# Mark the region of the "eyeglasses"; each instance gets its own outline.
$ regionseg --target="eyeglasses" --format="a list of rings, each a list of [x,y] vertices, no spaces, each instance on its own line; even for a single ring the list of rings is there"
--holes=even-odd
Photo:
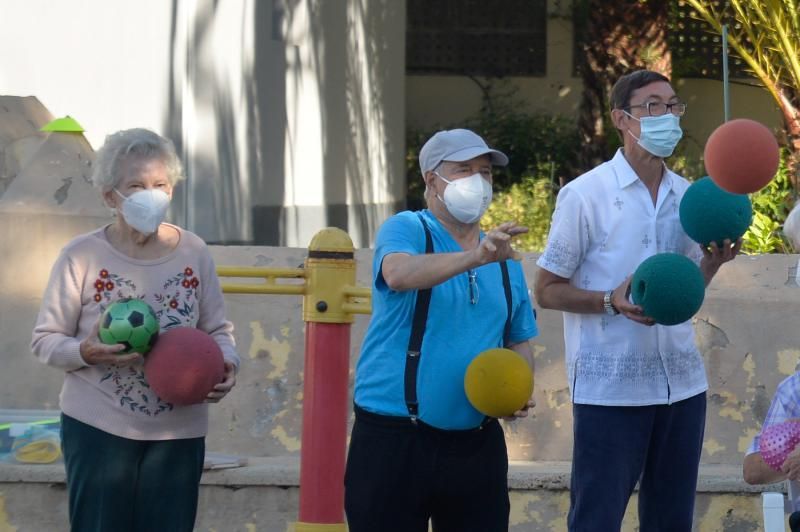
[[[479,294],[477,282],[477,272],[474,270],[468,270],[469,289],[470,303],[474,305],[478,303]]]
[[[643,108],[647,110],[648,115],[653,116],[661,116],[669,112],[677,116],[683,116],[687,108],[687,104],[683,102],[668,103],[658,102],[646,102],[648,103],[637,105],[632,105],[628,106],[628,109],[635,108]]]

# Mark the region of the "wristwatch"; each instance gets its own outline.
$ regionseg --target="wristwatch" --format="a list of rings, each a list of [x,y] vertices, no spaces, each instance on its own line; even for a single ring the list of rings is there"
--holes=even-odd
[[[614,316],[620,313],[614,306],[611,299],[614,290],[609,290],[605,292],[603,299],[603,306],[605,311],[607,315]]]

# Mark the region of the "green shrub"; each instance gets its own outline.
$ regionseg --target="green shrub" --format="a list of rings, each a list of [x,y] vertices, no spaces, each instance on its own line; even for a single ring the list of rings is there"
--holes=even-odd
[[[493,168],[494,191],[499,194],[515,184],[521,184],[527,177],[538,176],[541,169],[557,183],[574,178],[572,167],[580,143],[575,120],[562,116],[526,111],[522,102],[516,96],[516,89],[503,81],[495,80],[481,86],[484,96],[482,107],[477,114],[458,124],[446,124],[426,130],[408,130],[406,137],[407,207],[416,210],[424,207],[424,184],[419,170],[418,155],[423,144],[437,131],[445,129],[462,128],[471,129],[484,138],[489,145],[505,153],[509,158],[509,166]]]
[[[485,231],[507,221],[513,221],[528,227],[529,232],[514,238],[514,248],[521,252],[543,251],[547,240],[555,199],[551,177],[537,177],[527,176],[517,183],[513,184],[504,191],[495,194],[491,205],[481,220],[481,227]]]
[[[791,247],[781,230],[783,224],[795,201],[795,196],[791,181],[789,177],[790,170],[787,165],[788,155],[787,150],[782,150],[779,168],[775,178],[764,188],[750,196],[754,212],[753,223],[743,237],[743,252],[749,254],[782,253],[790,252]]]

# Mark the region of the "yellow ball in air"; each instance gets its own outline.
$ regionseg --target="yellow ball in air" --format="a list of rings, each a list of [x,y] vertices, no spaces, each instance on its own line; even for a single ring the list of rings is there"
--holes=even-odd
[[[532,371],[523,357],[514,351],[506,348],[493,348],[480,353],[468,366],[465,374],[464,385],[467,398],[476,410],[490,417],[503,417],[511,415],[525,406],[533,391],[534,382]]]

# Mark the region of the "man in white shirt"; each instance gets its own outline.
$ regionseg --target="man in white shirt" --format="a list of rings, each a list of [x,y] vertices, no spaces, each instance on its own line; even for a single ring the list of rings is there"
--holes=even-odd
[[[690,182],[667,169],[663,159],[671,155],[682,135],[679,122],[686,109],[665,76],[651,71],[637,71],[620,78],[611,93],[611,117],[623,140],[623,146],[612,159],[572,181],[560,191],[546,248],[540,259],[535,294],[540,307],[561,310],[564,314],[566,361],[573,403],[574,435],[569,531],[618,531],[635,483],[640,482],[639,505],[640,529],[647,531],[690,531],[705,419],[707,381],[703,361],[695,345],[691,320],[674,326],[655,325],[653,319],[629,301],[631,275],[642,261],[656,253],[671,252],[686,255],[699,264],[707,285],[722,264],[737,255],[741,241],[703,249],[685,234],[679,220],[679,203]]]

